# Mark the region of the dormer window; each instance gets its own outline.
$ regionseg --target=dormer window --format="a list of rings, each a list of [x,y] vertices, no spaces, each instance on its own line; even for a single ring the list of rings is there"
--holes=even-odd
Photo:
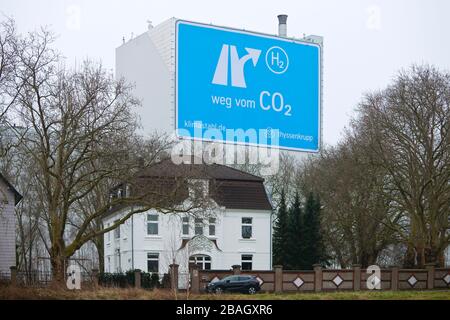
[[[204,227],[203,223],[203,219],[199,218],[195,218],[195,235],[203,235],[204,231],[203,229]]]
[[[185,235],[189,235],[189,220],[190,220],[188,216],[182,218],[182,234]]]
[[[119,224],[116,228],[115,230],[114,228],[114,238],[116,239],[120,239],[120,233],[121,229],[120,231],[121,226]],[[120,221],[118,220],[116,220],[115,219],[114,224],[116,224]]]
[[[204,179],[191,179],[189,182],[189,195],[191,199],[201,199],[207,196],[209,191],[209,181]]]
[[[216,218],[209,218],[209,236],[216,236]]]

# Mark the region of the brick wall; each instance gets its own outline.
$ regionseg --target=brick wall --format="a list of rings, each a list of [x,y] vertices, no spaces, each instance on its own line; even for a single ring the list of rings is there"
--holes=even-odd
[[[210,281],[219,280],[229,275],[238,274],[252,275],[256,276],[261,285],[262,292],[305,292],[369,290],[367,281],[371,276],[371,280],[375,280],[375,284],[379,283],[380,290],[418,290],[441,289],[450,289],[450,269],[438,268],[430,265],[425,269],[399,269],[397,266],[389,269],[380,269],[379,276],[375,277],[377,274],[368,273],[366,269],[361,269],[361,267],[356,265],[351,269],[323,269],[319,266],[315,266],[314,271],[299,271],[283,270],[281,266],[277,266],[271,271],[241,271],[239,267],[235,266],[233,270],[199,270],[194,266],[196,271],[195,275],[191,272],[191,278],[192,288],[198,288],[198,292],[203,292]]]

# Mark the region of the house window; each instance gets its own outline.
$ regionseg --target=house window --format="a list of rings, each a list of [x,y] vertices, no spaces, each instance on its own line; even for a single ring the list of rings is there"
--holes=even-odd
[[[195,221],[195,235],[203,235],[203,220],[199,218],[196,218]]]
[[[252,238],[252,218],[248,217],[243,217],[242,220],[242,238],[244,239],[248,239]]]
[[[182,220],[182,234],[185,235],[189,235],[189,217],[183,217]]]
[[[109,255],[107,258],[107,272],[111,272],[111,259]]]
[[[251,255],[242,255],[241,258],[241,266],[242,270],[252,270],[252,262],[253,256]]]
[[[107,232],[107,241],[110,242],[111,238],[111,232],[109,232],[111,231]],[[107,224],[107,228],[111,227],[110,226],[110,224]]]
[[[156,214],[148,214],[147,217],[147,234],[150,235],[158,235],[158,224],[159,216]]]
[[[116,250],[115,261],[115,266],[116,272],[121,272],[121,256],[120,249],[118,249]]]
[[[157,253],[148,253],[147,256],[147,272],[158,273],[159,271],[159,254]]]
[[[193,255],[195,256],[191,256],[189,260],[190,263],[195,263],[200,269],[205,270],[211,270],[211,257],[206,255]]]
[[[216,218],[209,218],[209,236],[215,236],[216,234]]]
[[[190,181],[189,194],[190,198],[195,199],[193,200],[198,201],[203,198],[208,194],[208,181],[206,180],[193,179],[191,180]]]
[[[118,225],[114,230],[114,238],[116,239],[120,239],[120,227],[122,226]],[[120,220],[116,220],[115,222],[114,220],[114,224],[118,223],[119,221]]]

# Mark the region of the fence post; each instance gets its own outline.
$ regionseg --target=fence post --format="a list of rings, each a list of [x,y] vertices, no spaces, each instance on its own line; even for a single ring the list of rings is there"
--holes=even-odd
[[[11,285],[13,286],[17,286],[17,270],[16,266],[11,266],[10,269]]]
[[[275,265],[274,268],[274,289],[275,293],[281,293],[283,290],[283,266],[281,265]]]
[[[99,270],[97,269],[92,269],[92,276],[93,288],[96,289],[98,288],[99,280]]]
[[[360,291],[361,287],[361,265],[359,264],[353,264],[353,287],[355,291]]]
[[[322,270],[322,266],[319,264],[314,264],[313,266],[315,274],[314,286],[315,292],[320,292],[322,289],[323,274]]]
[[[140,289],[141,287],[141,270],[139,269],[135,269],[134,272],[134,285],[135,289]]]
[[[427,289],[434,289],[434,285],[435,267],[435,263],[428,263],[424,266],[426,266],[427,274]]]
[[[233,272],[234,275],[238,275],[241,274],[241,266],[239,265],[234,265],[232,266]]]
[[[392,266],[391,269],[391,288],[393,291],[397,291],[399,287],[399,267],[397,266]]]
[[[171,264],[169,265],[170,271],[169,271],[171,283],[171,289],[178,290],[178,278],[179,274],[178,269],[179,271],[179,265],[177,264]]]
[[[191,264],[190,266],[191,278],[191,292],[195,294],[201,293],[200,292],[200,282],[199,269],[198,265],[194,264]]]

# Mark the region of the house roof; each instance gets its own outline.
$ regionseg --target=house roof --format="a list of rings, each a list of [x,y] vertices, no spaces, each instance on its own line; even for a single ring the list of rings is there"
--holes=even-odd
[[[211,189],[213,190],[212,198],[220,205],[230,209],[248,209],[267,210],[271,210],[272,208],[262,181],[248,181],[226,180],[215,180],[216,188]]]
[[[174,164],[169,158],[144,169],[138,172],[136,176],[143,177],[183,177],[204,179],[208,178],[226,180],[251,181],[264,182],[263,178],[224,165],[214,164],[207,164],[203,163],[199,164]]]
[[[228,166],[217,164],[207,164],[203,163],[197,164],[174,164],[170,159],[166,159],[137,173],[140,178],[152,178],[183,177],[212,180],[214,183],[210,188],[210,196],[220,205],[230,209],[246,209],[271,210],[272,208],[263,183],[265,179]]]
[[[135,187],[149,189],[157,188],[160,194],[166,192],[170,192],[171,181],[178,178],[197,179],[206,179],[210,181],[209,194],[212,199],[219,205],[229,209],[273,210],[263,183],[265,179],[224,165],[214,164],[174,164],[170,159],[166,159],[149,167],[142,169],[135,174],[133,183],[132,193],[139,192]],[[173,198],[178,204],[188,197],[187,187],[186,190],[178,190],[177,196]],[[122,205],[113,208],[110,213],[127,206]]]
[[[23,197],[14,187],[0,172],[0,180],[1,180],[6,184],[8,189],[12,192],[13,192],[15,199],[15,205],[16,205],[20,202]]]

